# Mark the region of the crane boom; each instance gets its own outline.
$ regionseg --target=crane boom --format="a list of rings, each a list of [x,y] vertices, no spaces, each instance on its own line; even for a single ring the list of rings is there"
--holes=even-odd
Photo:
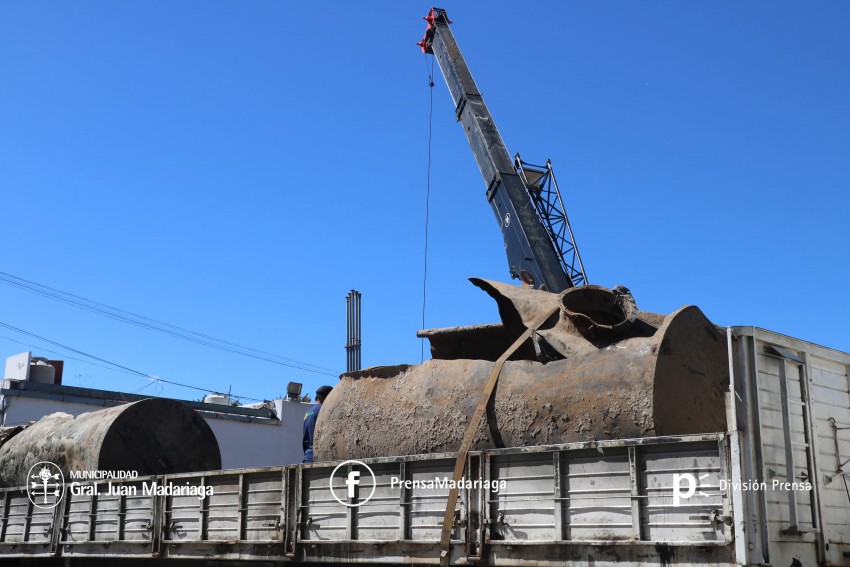
[[[428,27],[420,45],[425,53],[434,53],[456,107],[456,117],[463,125],[475,158],[487,187],[486,196],[497,218],[503,235],[511,275],[534,287],[556,292],[587,282],[583,267],[549,162],[544,168],[530,165],[518,159],[512,160],[451,31],[445,10],[433,7],[426,19]]]

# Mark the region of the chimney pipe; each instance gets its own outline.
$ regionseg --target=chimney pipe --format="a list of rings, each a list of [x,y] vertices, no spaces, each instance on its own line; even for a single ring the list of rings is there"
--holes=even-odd
[[[361,293],[352,289],[348,294],[346,298],[347,316],[347,336],[345,348],[346,350],[346,372],[356,371],[361,369]]]

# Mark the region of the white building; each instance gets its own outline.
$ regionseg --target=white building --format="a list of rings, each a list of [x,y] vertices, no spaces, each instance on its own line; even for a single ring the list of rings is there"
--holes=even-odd
[[[238,407],[226,404],[177,400],[195,409],[206,419],[217,439],[221,453],[223,469],[260,467],[299,463],[303,460],[302,440],[304,416],[312,404],[277,399],[258,407]],[[0,386],[0,427],[22,425],[55,412],[62,412],[75,415],[152,397],[142,395],[61,385],[62,362],[35,358],[28,352],[7,359],[6,370]]]

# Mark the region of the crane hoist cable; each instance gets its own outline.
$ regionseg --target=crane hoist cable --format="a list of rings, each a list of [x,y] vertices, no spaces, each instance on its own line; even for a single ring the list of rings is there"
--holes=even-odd
[[[433,91],[434,83],[433,79],[434,65],[434,58],[432,55],[431,60],[431,67],[428,73],[429,97],[429,116],[428,133],[426,187],[425,212],[424,241],[423,276],[422,299],[422,314],[421,329],[425,330],[425,322],[427,291],[427,266],[428,244],[429,214],[430,192],[431,162],[433,110]],[[421,358],[420,363],[424,362],[424,350],[425,338],[420,338]],[[428,70],[427,62],[428,56],[424,55],[425,59],[426,71]]]

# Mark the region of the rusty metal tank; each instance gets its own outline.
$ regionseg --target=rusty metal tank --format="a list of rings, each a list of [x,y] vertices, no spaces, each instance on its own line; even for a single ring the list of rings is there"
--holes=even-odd
[[[221,469],[220,449],[214,434],[202,416],[186,405],[173,400],[152,398],[75,416],[64,413],[51,414],[18,431],[11,431],[0,447],[0,486],[16,486],[25,484],[28,471],[36,463],[46,460],[55,464],[67,475],[70,470],[85,471],[136,471],[139,475],[162,474]]]
[[[378,367],[344,375],[325,402],[317,422],[314,446],[317,461],[455,451],[459,446],[496,359],[535,321],[552,310],[553,314],[505,364],[472,448],[512,447],[610,439],[715,432],[725,430],[725,393],[728,389],[728,367],[725,335],[695,306],[686,306],[666,316],[641,312],[628,289],[584,286],[557,294],[475,279],[473,283],[489,293],[498,303],[502,324],[428,330],[419,333],[431,341],[432,359],[421,365]]]

